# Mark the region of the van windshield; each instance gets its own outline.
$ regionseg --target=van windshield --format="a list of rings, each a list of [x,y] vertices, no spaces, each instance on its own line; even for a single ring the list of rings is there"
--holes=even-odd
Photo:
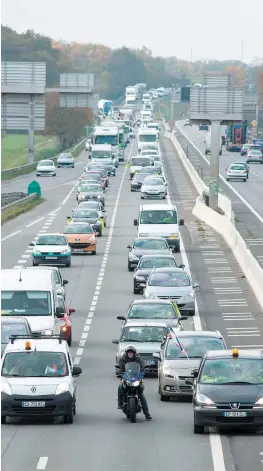
[[[177,212],[174,210],[146,210],[141,212],[140,219],[140,224],[177,224],[178,222],[177,216]]]
[[[111,144],[109,145],[117,146],[117,135],[113,136],[109,135],[100,135],[95,137],[95,144]]]
[[[111,158],[111,152],[102,150],[104,151],[99,150],[101,151],[92,151],[92,158],[98,158],[107,159]]]
[[[33,351],[13,352],[7,353],[5,356],[2,368],[2,376],[7,377],[55,377],[68,376],[69,372],[66,357],[64,353],[57,352],[39,351],[31,350]]]
[[[139,142],[156,142],[157,138],[156,134],[141,134],[143,135],[139,135]]]
[[[52,308],[50,292],[46,291],[1,291],[1,307],[2,313],[15,316],[21,315],[30,316],[52,316]]]

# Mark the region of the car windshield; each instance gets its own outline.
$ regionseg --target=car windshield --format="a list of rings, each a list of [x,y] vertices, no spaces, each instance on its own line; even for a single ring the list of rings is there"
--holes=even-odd
[[[78,209],[72,213],[72,217],[75,218],[93,218],[91,219],[99,218],[99,215],[97,211],[93,209],[86,209],[80,210],[82,209]]]
[[[20,315],[33,316],[52,316],[52,308],[51,297],[50,292],[44,291],[1,291],[1,307],[2,313],[16,316]]]
[[[146,303],[142,304],[137,304],[139,305],[134,304],[131,308],[128,314],[128,318],[141,319],[177,319],[177,315],[171,304],[151,303]]]
[[[144,210],[141,212],[140,219],[140,224],[177,224],[177,212],[174,210]]]
[[[145,326],[134,327],[125,327],[121,338],[121,342],[127,341],[131,342],[142,342],[140,343],[149,342],[162,342],[163,338],[167,336],[167,327],[161,327],[153,326],[155,327]]]
[[[60,158],[67,159],[73,159],[73,156],[70,154],[62,154],[58,157]]]
[[[39,163],[40,168],[41,167],[46,166],[54,166],[54,162],[49,160],[45,160],[47,161],[43,161]]]
[[[2,377],[54,377],[69,376],[68,367],[65,354],[63,353],[40,351],[35,351],[33,350],[29,352],[10,352],[5,355],[2,367]]]
[[[244,170],[245,167],[243,163],[243,165],[241,164],[238,164],[230,166],[230,170],[234,170],[236,171],[240,170]]]
[[[148,186],[163,186],[163,181],[160,179],[149,179],[145,181],[144,184]]]
[[[201,372],[200,382],[206,384],[227,384],[225,385],[234,384],[263,384],[263,359],[243,358],[237,357],[239,358],[226,358],[206,359]]]
[[[143,157],[141,158],[132,158],[131,161],[131,165],[134,166],[146,166],[150,164],[150,159],[147,157]]]
[[[87,209],[96,209],[97,211],[101,211],[101,207],[99,202],[95,201],[91,201],[89,202],[83,202],[78,205],[78,210]]]
[[[101,192],[101,186],[96,184],[92,185],[94,184],[87,184],[89,185],[83,184],[85,185],[81,186],[81,191],[84,192]]]
[[[27,329],[26,324],[22,322],[21,323],[15,322],[11,323],[5,322],[2,321],[1,326],[1,343],[4,344],[8,344],[10,339],[11,334],[12,335],[25,335],[29,334],[29,329]]]
[[[66,227],[64,230],[64,234],[92,234],[93,232],[93,230],[91,226],[89,225],[84,225],[76,224],[78,225],[70,224],[66,226]]]
[[[135,240],[133,246],[135,249],[146,250],[166,250],[168,247],[166,240],[152,239],[144,239],[140,238]]]
[[[175,338],[171,338],[168,343],[165,354],[165,358],[169,360],[175,359],[186,358],[203,358],[203,357],[207,351],[218,350],[224,350],[225,348],[223,341],[219,339],[213,337],[191,336],[188,337],[184,336],[180,337],[180,334],[177,335],[184,349],[184,352],[181,351],[177,343]]]
[[[139,270],[140,269],[150,269],[154,268],[171,267],[177,267],[174,257],[170,256],[172,257],[159,257],[145,258],[145,260],[143,256],[138,265]]]
[[[174,287],[184,287],[191,286],[191,282],[189,276],[184,272],[169,272],[160,272],[156,273],[153,273],[150,277],[148,285],[151,286]]]
[[[67,241],[65,237],[60,235],[42,235],[44,236],[40,236],[36,242],[36,245],[52,245],[63,246],[67,245]]]

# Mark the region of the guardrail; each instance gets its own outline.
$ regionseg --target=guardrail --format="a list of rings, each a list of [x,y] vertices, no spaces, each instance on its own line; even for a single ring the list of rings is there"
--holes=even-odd
[[[4,170],[1,171],[1,178],[2,180],[6,180],[11,178],[15,178],[18,175],[29,173],[30,173],[31,170],[35,170],[39,162],[40,161],[38,161],[31,164],[27,164],[22,166],[16,167],[11,168]],[[71,151],[71,152],[75,158],[84,147],[85,143],[88,137],[87,135],[87,137],[77,144]],[[55,156],[50,158],[48,158],[48,160],[52,160],[55,162],[57,161],[59,154]]]
[[[23,203],[27,201],[32,200],[38,197],[39,196],[35,193],[32,193],[34,194],[27,195],[21,199],[17,200],[5,205],[6,206],[1,207],[1,215],[2,215],[8,210],[11,208],[18,206],[22,203]]]
[[[2,193],[1,196],[1,207],[4,207],[9,204],[17,201],[22,200],[28,196],[26,193],[22,192],[13,192],[11,193]]]

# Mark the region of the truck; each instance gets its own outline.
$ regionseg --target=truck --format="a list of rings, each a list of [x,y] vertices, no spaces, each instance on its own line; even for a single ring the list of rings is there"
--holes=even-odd
[[[125,95],[126,104],[136,103],[137,97],[137,90],[136,86],[129,86],[125,88],[127,89],[126,90]]]
[[[120,161],[119,160],[119,145],[120,141],[119,130],[118,126],[116,124],[112,126],[97,126],[94,128],[93,135],[93,139],[92,144],[108,144],[112,146],[112,150],[113,158],[116,159],[116,162]]]
[[[158,134],[156,130],[157,129],[152,129],[146,128],[138,131],[138,149],[140,153],[142,147],[144,143],[154,144],[157,145],[158,139]]]
[[[111,111],[112,105],[113,107],[113,102],[111,100],[107,100],[104,99],[100,100],[99,99],[98,106],[99,110],[103,112],[104,115],[108,116],[110,111]]]
[[[226,129],[226,150],[230,152],[241,152],[242,146],[246,143],[247,137],[247,121],[242,121],[244,122],[240,124],[236,124],[228,125]]]

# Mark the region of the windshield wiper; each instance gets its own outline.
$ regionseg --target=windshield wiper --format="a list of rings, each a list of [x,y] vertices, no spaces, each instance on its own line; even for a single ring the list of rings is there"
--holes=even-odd
[[[251,385],[254,384],[253,385],[257,383],[246,382],[248,381],[231,381],[229,382],[219,383],[225,385],[238,384],[236,385],[241,384],[247,384]]]
[[[133,342],[144,343],[143,341],[139,340],[137,340],[129,339],[129,342]],[[120,342],[123,342],[128,341],[125,339]]]

